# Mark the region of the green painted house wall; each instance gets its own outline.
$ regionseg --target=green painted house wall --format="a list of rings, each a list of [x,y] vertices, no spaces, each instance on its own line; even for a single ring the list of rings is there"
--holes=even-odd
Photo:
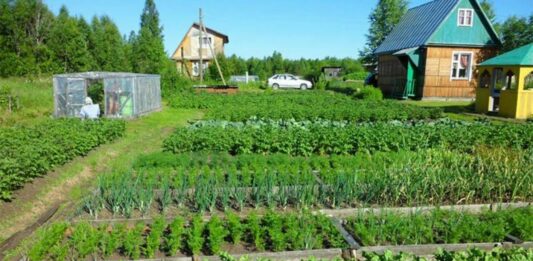
[[[428,44],[447,45],[470,45],[474,46],[497,45],[498,43],[495,35],[491,34],[491,26],[480,9],[473,5],[471,2],[476,0],[461,0],[455,8],[429,39]],[[473,26],[458,26],[458,11],[463,8],[474,10],[474,17]]]

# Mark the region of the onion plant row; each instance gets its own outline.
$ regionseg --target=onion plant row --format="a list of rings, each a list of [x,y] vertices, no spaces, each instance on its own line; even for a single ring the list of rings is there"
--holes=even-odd
[[[354,100],[344,95],[326,92],[278,92],[269,94],[243,93],[235,95],[199,94],[181,94],[171,99],[170,105],[177,108],[200,109],[208,109],[205,118],[210,119],[237,121],[244,121],[252,117],[275,119],[294,119],[299,120],[320,119],[356,122],[401,120],[401,121],[410,120],[435,119],[443,117],[442,109],[438,108],[423,108],[394,101],[374,101]]]
[[[156,207],[163,212],[170,207],[175,207],[203,211],[267,207],[272,208],[295,207],[299,208],[318,207],[333,208],[375,205],[406,206],[525,201],[533,200],[533,155],[527,152],[501,149],[495,150],[478,150],[473,154],[468,154],[437,150],[427,150],[416,152],[399,152],[379,153],[372,155],[360,154],[356,156],[335,156],[327,157],[315,156],[307,158],[282,155],[248,155],[230,156],[226,154],[189,154],[179,155],[159,153],[142,157],[137,161],[135,170],[100,176],[97,193],[88,197],[84,202],[84,209],[95,217],[105,209],[115,215],[131,216],[136,210],[145,215]]]
[[[381,245],[401,245],[447,243],[497,242],[502,242],[507,235],[511,235],[526,241],[533,241],[533,224],[531,220],[533,213],[533,207],[493,211],[487,211],[480,214],[473,214],[461,212],[447,211],[437,209],[428,213],[417,213],[404,215],[392,213],[368,213],[360,214],[347,220],[347,229],[365,246]]]
[[[235,126],[231,125],[223,126],[210,126],[179,128],[169,137],[164,140],[164,150],[176,153],[195,151],[220,151],[232,154],[248,154],[252,153],[263,154],[279,153],[298,156],[348,154],[355,154],[359,152],[368,152],[408,150],[415,151],[432,148],[439,148],[470,152],[477,146],[504,147],[519,149],[528,149],[532,147],[533,139],[533,124],[502,124],[480,123],[466,123],[458,121],[446,121],[442,122],[420,123],[409,125],[403,124],[379,123],[360,126],[350,126],[338,127],[313,124],[304,127],[292,125],[284,127],[276,125],[269,125],[255,126],[251,125]]]
[[[93,148],[122,136],[125,129],[125,123],[121,121],[100,120],[96,121],[83,121],[76,119],[63,119],[59,120],[49,120],[32,127],[22,127],[0,128],[0,183],[0,200],[7,200],[11,199],[13,191],[21,187],[26,183],[45,174],[56,166],[66,163],[76,157],[85,155]]]
[[[208,221],[203,221],[200,216],[196,216],[189,220],[179,217],[167,223],[163,218],[156,218],[151,224],[139,223],[132,227],[128,227],[122,224],[95,227],[87,223],[70,224],[66,223],[56,223],[39,231],[36,241],[27,253],[30,260],[71,260],[107,258],[113,255],[119,255],[123,258],[138,259],[142,257],[151,258],[162,255],[170,256],[183,255],[218,254],[226,250],[226,246],[239,246],[248,251],[275,251],[338,248],[347,247],[344,239],[332,224],[327,217],[311,215],[306,213],[280,215],[272,212],[260,217],[252,212],[245,220],[232,213],[228,213],[224,219],[214,216]]]

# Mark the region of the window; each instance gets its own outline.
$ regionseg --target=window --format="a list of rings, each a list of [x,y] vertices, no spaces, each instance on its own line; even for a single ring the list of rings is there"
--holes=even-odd
[[[472,66],[472,58],[473,54],[470,52],[455,52],[453,53],[452,62],[451,79],[453,79],[470,80],[471,76]]]
[[[506,75],[506,84],[505,82],[506,89],[508,89],[513,90],[517,88],[516,78],[514,72],[510,71],[508,71]]]
[[[532,72],[527,76],[526,76],[525,80],[524,89],[527,90],[533,90],[533,72]]]
[[[199,76],[200,72],[199,70],[200,64],[199,62],[193,62],[192,65],[192,75],[195,76]],[[204,60],[203,65],[204,71],[203,69],[204,75],[208,66],[208,62],[205,62]]]
[[[493,88],[495,92],[498,92],[505,89],[506,83],[506,77],[503,72],[503,69],[501,68],[495,68],[493,72],[494,77],[493,84]]]
[[[212,41],[211,38],[212,37],[206,37],[208,36],[202,38],[202,44],[205,45],[210,45]]]
[[[489,71],[485,69],[481,75],[479,85],[480,88],[489,88],[490,84],[491,76]]]
[[[472,26],[473,24],[473,9],[459,9],[458,14],[458,26]]]

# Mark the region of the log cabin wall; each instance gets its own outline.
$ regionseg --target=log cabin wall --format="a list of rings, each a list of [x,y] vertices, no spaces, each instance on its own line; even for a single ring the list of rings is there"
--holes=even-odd
[[[422,93],[422,98],[474,98],[477,84],[477,70],[476,65],[489,58],[493,57],[496,53],[495,49],[477,48],[449,47],[426,47],[426,58],[424,68],[424,75],[420,75],[420,79],[423,84]],[[470,80],[464,79],[451,79],[452,60],[453,52],[472,52],[474,57],[473,61],[472,74]]]
[[[378,73],[379,71],[378,80],[378,85],[381,90],[385,96],[393,96],[395,91],[405,86],[406,78],[406,68],[402,64],[398,57],[391,55],[381,55],[378,59]]]

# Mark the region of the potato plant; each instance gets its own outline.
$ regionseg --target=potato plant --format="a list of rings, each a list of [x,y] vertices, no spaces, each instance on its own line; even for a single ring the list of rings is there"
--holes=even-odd
[[[470,123],[446,120],[437,122],[409,124],[399,123],[379,123],[339,126],[329,124],[325,125],[314,123],[302,126],[298,124],[283,125],[266,123],[258,126],[253,125],[223,125],[179,128],[163,142],[165,151],[176,153],[195,151],[219,151],[233,154],[271,154],[278,153],[296,156],[327,155],[353,155],[359,153],[370,153],[405,150],[417,151],[427,149],[440,149],[470,152],[477,146],[500,147],[519,149],[528,149],[532,147],[533,137],[533,124],[508,124]]]
[[[199,109],[208,109],[205,118],[210,119],[234,121],[245,121],[253,117],[273,119],[294,119],[298,121],[320,119],[356,122],[385,121],[398,120],[402,121],[411,120],[434,119],[443,117],[442,109],[438,108],[425,108],[404,104],[394,101],[372,101],[354,100],[344,95],[325,92],[281,92],[269,94],[243,93],[237,95],[189,94],[183,94],[170,100],[170,105],[176,108]]]
[[[55,167],[66,163],[76,157],[85,155],[94,148],[122,136],[125,129],[125,122],[116,120],[83,121],[76,119],[61,119],[59,120],[49,120],[32,127],[22,127],[0,128],[0,172],[0,200],[9,200],[12,196],[12,192],[37,177],[44,175]]]

